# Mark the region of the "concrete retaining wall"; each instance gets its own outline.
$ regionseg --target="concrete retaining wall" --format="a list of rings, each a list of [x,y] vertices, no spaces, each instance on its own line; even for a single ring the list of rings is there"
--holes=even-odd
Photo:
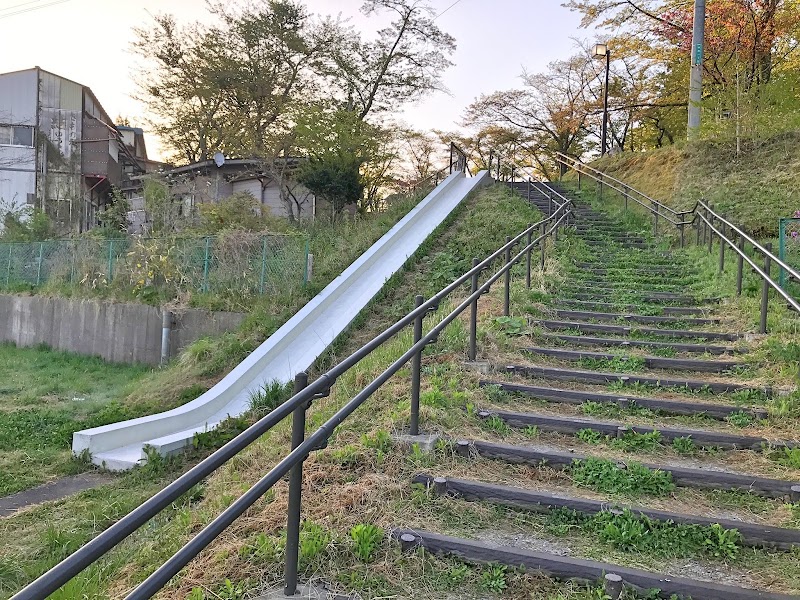
[[[159,364],[162,346],[162,310],[156,307],[131,303],[119,303],[36,296],[0,295],[0,341],[12,342],[21,347],[43,344],[53,348],[85,355],[99,356],[111,362]],[[246,315],[238,313],[216,312],[190,309],[176,315],[170,338],[170,357],[174,356],[199,337],[218,334],[236,329]]]

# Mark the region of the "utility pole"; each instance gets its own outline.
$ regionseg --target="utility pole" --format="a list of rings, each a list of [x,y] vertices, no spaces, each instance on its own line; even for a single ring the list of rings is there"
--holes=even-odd
[[[702,84],[706,4],[706,0],[695,0],[693,33],[691,55],[691,67],[688,112],[688,137],[692,138],[699,132],[701,121]]]

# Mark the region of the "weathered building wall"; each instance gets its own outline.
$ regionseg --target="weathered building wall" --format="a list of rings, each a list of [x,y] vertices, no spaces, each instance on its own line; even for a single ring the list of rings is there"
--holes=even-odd
[[[156,307],[131,303],[117,303],[36,296],[0,295],[0,341],[11,342],[22,347],[44,344],[53,348],[85,355],[98,356],[112,362],[160,364],[162,337],[162,310]],[[175,317],[175,325],[170,335],[170,356],[174,357],[189,344],[202,336],[219,334],[237,329],[246,315],[240,313],[214,312],[190,309]]]

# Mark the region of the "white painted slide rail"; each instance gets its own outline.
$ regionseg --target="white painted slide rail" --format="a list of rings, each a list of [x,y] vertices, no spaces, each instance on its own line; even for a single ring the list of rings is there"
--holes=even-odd
[[[127,470],[146,458],[143,447],[150,446],[163,455],[177,452],[191,444],[195,434],[211,429],[229,416],[238,416],[248,410],[251,397],[264,386],[274,381],[285,383],[293,380],[296,374],[307,369],[344,330],[410,257],[471,191],[492,181],[487,171],[470,178],[459,172],[448,177],[388,232],[209,391],[183,406],[161,413],[77,432],[73,435],[73,452],[79,454],[88,450],[94,463],[111,470]]]

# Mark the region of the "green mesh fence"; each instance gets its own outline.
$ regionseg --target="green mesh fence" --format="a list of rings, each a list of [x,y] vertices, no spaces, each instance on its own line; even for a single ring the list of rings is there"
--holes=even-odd
[[[294,236],[264,235],[237,232],[228,235],[193,238],[146,238],[103,240],[84,239],[74,240],[58,240],[29,243],[0,243],[0,288],[11,289],[69,284],[97,288],[112,286],[142,292],[149,289],[178,294],[185,292],[219,292],[248,295],[275,293],[304,285],[307,281],[308,242],[302,238]]]
[[[792,218],[780,218],[779,227],[779,258],[790,266],[796,270],[800,270],[800,211],[797,211]],[[782,269],[780,271],[780,286],[795,297],[800,297],[800,282],[796,281],[792,278]]]

